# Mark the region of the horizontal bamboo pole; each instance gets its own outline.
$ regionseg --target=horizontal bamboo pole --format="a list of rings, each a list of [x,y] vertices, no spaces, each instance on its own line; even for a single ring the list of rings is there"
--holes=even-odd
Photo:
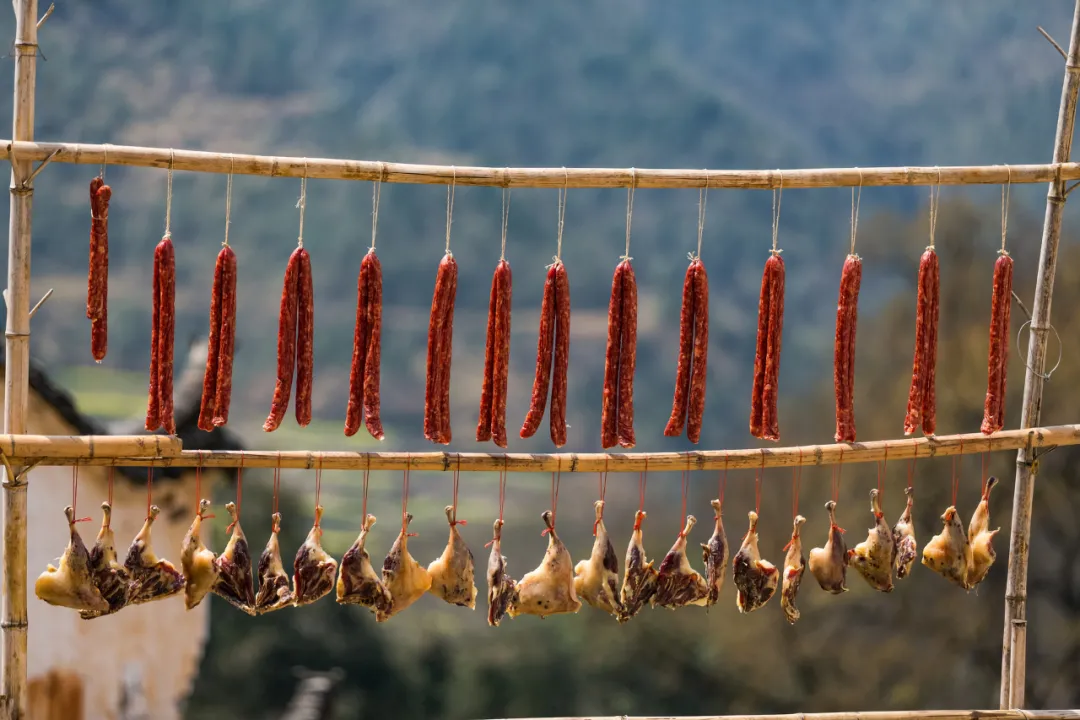
[[[640,188],[737,188],[750,189],[989,184],[1030,183],[1080,179],[1080,163],[1021,165],[837,168],[770,170],[643,169],[627,168],[505,168],[414,164],[371,161],[236,154],[133,146],[0,141],[0,159],[28,159],[81,164],[101,164],[164,168],[172,165],[174,170],[279,177],[373,181],[414,184],[452,184],[522,188],[613,188],[634,186]]]
[[[61,464],[73,464],[77,460],[81,464],[89,464],[95,457],[112,458],[120,456],[135,458],[158,458],[178,456],[182,450],[182,443],[179,438],[162,435],[112,436],[108,435],[88,436],[60,436],[0,434],[0,455],[17,464],[53,464],[48,462],[37,462],[41,460],[68,460],[73,462]]]
[[[927,710],[860,712],[808,713],[764,715],[690,716],[602,716],[535,718],[519,720],[1079,720],[1080,710],[1073,709],[1052,710]]]
[[[875,462],[884,459],[924,458],[1020,449],[1029,445],[1034,448],[1080,444],[1080,424],[1002,431],[989,437],[978,433],[855,443],[748,449],[649,453],[563,453],[549,454],[448,452],[182,451],[153,456],[145,446],[161,436],[100,438],[40,438],[28,445],[23,436],[0,435],[0,449],[6,451],[13,446],[21,452],[34,451],[33,455],[14,454],[12,461],[34,460],[38,465],[81,465],[280,468],[343,470],[376,470],[479,471],[541,472],[545,471],[586,472],[669,471],[723,469],[748,469]],[[49,439],[66,448],[66,454],[48,453]]]

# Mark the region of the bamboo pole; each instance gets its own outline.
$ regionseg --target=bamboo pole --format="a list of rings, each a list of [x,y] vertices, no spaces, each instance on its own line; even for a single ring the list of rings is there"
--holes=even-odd
[[[1001,708],[1021,708],[1024,704],[1026,669],[1026,611],[1028,564],[1034,484],[1037,467],[1032,449],[1021,448],[1017,456],[1006,593],[1000,692]],[[1051,304],[1066,193],[1064,180],[1056,179],[1049,186],[1027,353],[1021,427],[1033,427],[1040,423],[1047,344],[1050,328]],[[1053,154],[1054,163],[1068,162],[1070,158],[1080,80],[1080,0],[1076,1],[1060,102]]]
[[[524,718],[518,720],[1076,720],[1080,719],[1080,710],[1072,709],[1055,710],[927,710],[860,712],[805,713],[763,715],[689,716],[608,716]]]
[[[618,168],[506,168],[413,164],[372,161],[237,154],[132,146],[0,141],[0,159],[16,158],[80,164],[102,164],[165,168],[186,171],[283,177],[369,181],[415,184],[451,184],[521,188],[616,188],[633,186],[640,188],[740,188],[744,189],[803,188],[1030,183],[1080,179],[1080,163],[1000,166],[891,167],[755,170],[652,169]]]
[[[27,157],[12,160],[7,283],[5,295],[6,309],[4,432],[17,434],[25,432],[29,391],[30,269],[32,203],[32,163]],[[10,720],[20,720],[27,716],[27,503],[25,480],[9,470],[4,487],[3,556],[2,662],[3,714]],[[15,10],[13,136],[16,141],[33,141],[34,129],[37,41],[37,0],[13,0]]]
[[[1031,444],[1035,449],[1080,444],[1080,424],[1002,431],[988,437],[980,433],[843,444],[725,450],[646,453],[559,453],[551,454],[450,452],[192,451],[177,452],[179,441],[157,457],[151,453],[146,439],[165,436],[66,437],[0,435],[0,450],[9,460],[42,465],[104,465],[121,466],[286,468],[340,470],[375,470],[482,471],[537,472],[558,471],[572,473],[610,471],[614,472],[748,469],[843,464],[958,455],[1013,450]]]
[[[1080,710],[1072,709],[1053,710],[928,710],[861,712],[807,713],[763,715],[690,716],[681,717],[663,716],[599,716],[577,717],[523,718],[519,720],[1076,720],[1080,719]]]

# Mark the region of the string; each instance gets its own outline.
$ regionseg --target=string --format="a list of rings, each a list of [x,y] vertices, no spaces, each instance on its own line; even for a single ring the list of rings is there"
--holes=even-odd
[[[167,176],[167,190],[166,207],[165,230],[164,236],[171,239],[171,211],[173,188],[173,179],[174,151],[170,148],[170,161]]]
[[[503,469],[499,471],[499,511],[498,524],[501,526],[503,522],[503,515],[505,500],[506,480],[508,474],[506,468],[508,459],[504,457],[504,465]],[[484,548],[491,547],[495,540],[494,536],[493,539],[484,545]]]
[[[684,532],[687,515],[687,500],[689,491],[690,479],[690,472],[689,467],[682,471],[681,483],[682,497],[682,519],[679,530],[679,536],[685,537]],[[689,465],[689,455],[686,463]]]
[[[722,507],[723,504],[727,478],[729,461],[729,454],[725,454],[725,463],[724,468],[721,472],[719,478],[718,499]]]
[[[561,481],[561,460],[560,458],[557,471],[552,473],[551,498],[551,527],[543,529],[541,536],[546,535],[553,530],[556,522],[559,488]]]
[[[458,495],[460,476],[460,465],[461,461],[460,454],[458,454],[456,466],[453,475],[452,486],[453,484],[453,493],[452,514],[455,519],[450,522],[451,526],[456,525],[467,525],[467,521],[463,520],[457,520]]]
[[[981,492],[985,493],[987,478],[987,458],[988,452],[983,452],[981,460]]]
[[[372,227],[370,251],[375,251],[379,207],[381,196],[382,173],[376,180],[373,185],[372,218]],[[385,173],[385,163],[382,167],[382,172]]]
[[[959,454],[952,457],[952,504],[955,508],[957,498],[959,483],[959,474],[957,468],[957,462],[959,457],[962,461],[963,447],[963,441],[961,438]]]
[[[940,168],[937,168],[938,181],[936,185],[931,186],[930,190],[929,227],[929,244],[928,249],[934,250],[935,244],[935,236],[939,202],[941,189],[941,177]]]
[[[643,471],[639,473],[639,512],[643,512],[644,508],[645,495],[647,479],[648,465],[648,457],[645,460],[645,466]]]
[[[304,174],[301,180],[301,187],[300,196],[296,206],[300,210],[299,221],[298,247],[303,248],[303,231],[306,206],[307,165],[307,161],[305,157],[304,162]]]
[[[1008,180],[1006,185],[1002,187],[1001,231],[1001,247],[999,254],[1004,255],[1008,255],[1006,248],[1006,240],[1008,216],[1008,210],[1011,191],[1011,167],[1007,165],[1008,176]]]
[[[779,188],[773,190],[772,229],[772,246],[771,253],[776,256],[781,252],[778,248],[778,230],[783,187],[783,172],[779,169]]]
[[[194,499],[196,512],[198,514],[202,497],[202,477],[203,457],[200,451],[199,460],[195,470],[195,486],[196,490]]]
[[[108,493],[108,502],[111,508],[113,504],[113,493],[114,471],[114,467],[110,466],[107,473]]]
[[[502,196],[502,214],[501,237],[501,250],[500,261],[505,260],[505,254],[507,238],[508,223],[508,219],[510,204],[510,190],[508,186],[504,186]]]
[[[108,152],[109,144],[104,144],[104,155],[102,164],[99,171],[99,175],[104,182],[105,179],[105,175],[108,158]]]
[[[453,206],[454,196],[456,185],[456,167],[452,167],[453,175],[451,184],[447,189],[446,229],[445,250],[445,254],[451,255],[450,244]]]
[[[146,515],[149,519],[151,506],[152,490],[153,468],[152,465],[148,466],[147,481],[147,511]]]
[[[403,483],[402,504],[401,531],[404,536],[409,537],[414,537],[417,533],[408,533],[407,507],[408,501],[410,473],[411,458],[409,458],[404,472]]]
[[[241,451],[240,460],[240,465],[237,470],[237,483],[236,508],[236,520],[230,522],[226,529],[226,533],[231,532],[234,526],[238,523],[241,510],[242,496],[242,484],[244,457],[243,451]],[[318,489],[316,496],[318,498]],[[318,505],[317,499],[315,504]],[[316,521],[316,526],[319,524]]]
[[[568,174],[564,166],[564,185],[558,193],[558,218],[557,241],[557,252],[555,258],[556,262],[561,261],[561,253],[567,193]]]
[[[608,458],[605,458],[605,464],[604,471],[599,474],[599,500],[603,503],[605,502],[607,482],[608,480]],[[601,505],[599,514],[594,522],[593,535],[596,536],[599,524],[603,520],[604,505]]]
[[[696,257],[700,260],[702,248],[703,231],[704,225],[708,191],[710,182],[710,176],[707,169],[705,170],[706,176],[706,183],[705,188],[699,191],[698,218],[697,245],[697,252]]]
[[[908,472],[907,485],[909,489],[913,488],[913,480],[915,467],[917,459],[918,449],[919,446],[916,443],[915,448],[915,453],[909,464]]]
[[[90,521],[91,517],[77,518],[78,479],[78,472],[79,466],[77,462],[73,465],[72,480],[72,515],[74,523]]]
[[[839,494],[842,477],[842,465],[844,448],[841,448],[839,460],[837,465],[832,468],[832,498],[834,503],[838,502],[839,498]]]
[[[636,188],[636,170],[631,167],[631,183],[628,189],[628,194],[626,220],[625,252],[621,259],[628,261],[632,259],[630,256],[630,243],[633,205],[634,195]]]
[[[798,515],[799,499],[801,480],[801,476],[803,451],[800,446],[799,453],[799,459],[798,464],[793,470],[793,481],[792,479],[793,488],[792,492],[793,498],[793,518]]]
[[[761,487],[766,455],[764,449],[761,449],[761,464],[757,470],[755,476],[755,513],[760,513],[761,495]]]
[[[370,473],[370,454],[367,455],[367,466],[363,472],[362,489],[362,521],[366,523],[367,511],[367,507]]]
[[[231,212],[231,203],[233,184],[233,176],[234,158],[230,158],[230,171],[227,177],[226,200],[225,231],[224,240],[222,244],[224,248],[229,246],[229,231]]]
[[[281,469],[280,466],[274,469],[273,476],[273,490],[272,511],[272,515],[276,515],[278,513],[279,503],[279,493],[281,473]],[[278,528],[272,517],[272,532],[275,532]]]
[[[852,188],[851,226],[850,233],[850,254],[855,255],[855,249],[859,209],[861,202],[861,194],[863,183],[863,175],[861,169],[859,169],[859,180],[858,193],[856,196],[856,189]]]
[[[321,496],[322,472],[322,462],[320,458],[315,471],[315,514],[316,520],[315,524],[318,528],[321,520],[319,511]]]
[[[879,497],[884,494],[884,479],[887,469],[888,445],[886,442],[884,450],[884,457],[882,462],[878,463],[877,473]]]

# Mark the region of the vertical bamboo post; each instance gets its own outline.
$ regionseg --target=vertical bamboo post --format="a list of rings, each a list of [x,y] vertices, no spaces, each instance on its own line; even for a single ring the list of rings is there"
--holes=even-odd
[[[6,433],[25,434],[29,390],[30,272],[32,190],[30,178],[32,161],[12,158],[6,313],[4,425]],[[3,588],[2,619],[3,660],[2,681],[4,718],[22,720],[27,714],[27,504],[25,481],[9,475],[4,483],[3,526]],[[13,0],[16,18],[13,129],[13,138],[33,141],[34,129],[37,40],[37,0]]]
[[[1001,672],[1000,706],[1004,709],[1023,708],[1026,676],[1026,605],[1028,581],[1028,565],[1034,483],[1037,470],[1032,451],[1029,447],[1018,451],[1010,541]],[[1040,422],[1047,344],[1049,332],[1052,296],[1064,206],[1066,201],[1065,182],[1059,179],[1050,183],[1047,200],[1027,357],[1021,424],[1021,428],[1036,427]],[[1053,154],[1053,163],[1067,162],[1070,157],[1080,81],[1080,0],[1076,0],[1059,110]]]

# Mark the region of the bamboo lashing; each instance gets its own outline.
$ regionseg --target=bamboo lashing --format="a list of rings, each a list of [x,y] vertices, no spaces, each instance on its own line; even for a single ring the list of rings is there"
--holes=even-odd
[[[990,436],[977,433],[856,443],[706,451],[633,453],[553,453],[549,454],[450,452],[278,451],[179,451],[179,439],[163,446],[167,452],[156,456],[148,451],[154,438],[169,439],[164,436],[109,436],[73,437],[0,435],[0,451],[11,461],[59,466],[76,464],[124,466],[280,468],[342,470],[399,470],[448,471],[573,472],[680,471],[684,470],[747,469],[862,463],[910,458],[929,459],[935,457],[1013,450],[1029,446],[1034,449],[1080,444],[1080,423],[1025,430],[1005,430]]]
[[[1080,719],[1080,710],[1072,709],[1054,710],[934,710],[810,713],[800,713],[765,715],[687,716],[599,716],[575,717],[523,718],[519,720],[1076,720]]]
[[[805,713],[765,715],[687,716],[608,716],[525,718],[520,720],[1077,720],[1080,716],[1080,710],[1072,709],[1055,710],[929,710],[861,712]]]
[[[751,170],[655,169],[629,168],[513,168],[435,165],[335,159],[252,155],[133,146],[0,141],[0,159],[34,160],[99,165],[107,159],[109,164],[169,169],[184,171],[318,179],[380,181],[388,183],[490,186],[516,188],[707,188],[778,189],[782,183],[784,189],[871,186],[910,186],[1036,183],[1080,179],[1080,163],[922,167],[890,167]]]

